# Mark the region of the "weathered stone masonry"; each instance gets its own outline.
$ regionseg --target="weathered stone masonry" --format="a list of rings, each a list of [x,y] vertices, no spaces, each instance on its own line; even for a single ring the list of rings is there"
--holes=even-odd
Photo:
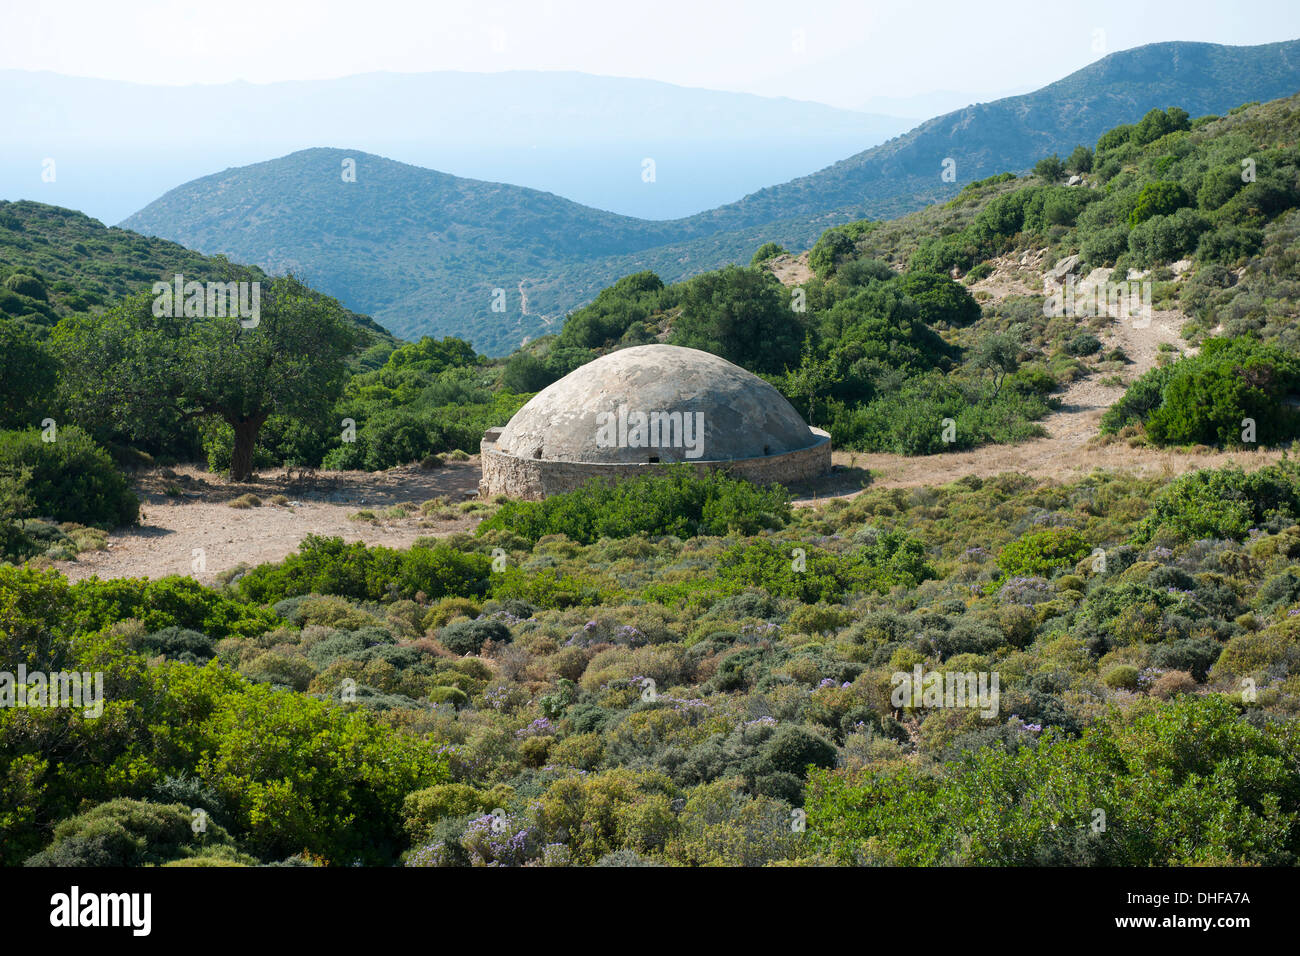
[[[489,497],[500,494],[510,497],[535,500],[577,488],[594,476],[608,480],[648,474],[667,466],[663,464],[622,463],[606,464],[519,458],[497,451],[496,441],[501,429],[493,429],[486,433],[481,443],[482,471],[479,494]],[[821,429],[811,428],[820,441],[810,447],[779,455],[732,460],[687,462],[699,475],[712,470],[722,470],[733,476],[761,484],[798,482],[824,474],[831,469],[831,435]]]

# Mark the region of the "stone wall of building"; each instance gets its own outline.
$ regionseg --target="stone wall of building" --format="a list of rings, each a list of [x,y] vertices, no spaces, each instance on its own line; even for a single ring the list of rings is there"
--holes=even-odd
[[[480,494],[486,498],[497,495],[534,500],[575,489],[594,477],[614,480],[653,473],[667,465],[653,463],[607,464],[520,458],[497,451],[496,441],[501,429],[492,429],[486,433],[481,444],[482,477],[480,483]],[[813,446],[778,455],[732,460],[687,462],[700,474],[715,470],[726,471],[733,476],[760,484],[800,482],[827,473],[831,468],[831,437],[826,431],[812,428],[819,439]]]

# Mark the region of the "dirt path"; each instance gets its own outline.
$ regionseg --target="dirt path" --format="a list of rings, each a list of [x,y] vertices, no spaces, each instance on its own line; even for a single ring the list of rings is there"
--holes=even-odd
[[[1041,422],[1048,435],[1016,445],[990,445],[971,450],[929,456],[911,457],[885,453],[834,452],[837,473],[798,492],[796,504],[808,506],[830,497],[852,497],[866,488],[910,487],[945,484],[969,475],[988,477],[1010,471],[1061,481],[1077,479],[1098,469],[1127,472],[1145,476],[1172,476],[1200,468],[1236,465],[1250,471],[1281,459],[1281,452],[1264,450],[1224,452],[1133,447],[1120,440],[1104,442],[1098,438],[1102,414],[1124,394],[1124,387],[1102,383],[1106,375],[1095,371],[1071,384],[1059,396],[1062,405]],[[1187,317],[1177,311],[1155,310],[1149,324],[1115,321],[1098,333],[1105,353],[1119,346],[1131,361],[1120,373],[1126,385],[1156,365],[1163,343],[1183,353],[1194,353],[1178,332]],[[997,296],[1031,294],[1042,290],[1000,271],[978,285]]]
[[[1020,472],[1039,478],[1063,481],[1081,478],[1097,470],[1121,471],[1144,476],[1175,476],[1195,469],[1235,465],[1249,471],[1280,460],[1281,451],[1199,452],[1149,448],[1132,448],[1122,442],[1088,445],[1077,431],[1030,441],[1014,446],[987,446],[974,450],[914,458],[881,453],[834,453],[834,462],[845,470],[840,484],[805,492],[795,503],[806,506],[829,497],[853,497],[868,483],[871,488],[910,487],[947,484],[968,475],[989,477],[1006,472]],[[859,487],[846,489],[851,482]]]
[[[1089,375],[1070,384],[1061,396],[1061,407],[1042,422],[1050,438],[1062,444],[1061,451],[1077,448],[1098,434],[1101,418],[1105,411],[1124,394],[1125,386],[1102,383],[1104,376],[1095,371]],[[1117,347],[1123,350],[1132,364],[1125,367],[1121,375],[1127,385],[1156,366],[1161,344],[1167,344],[1180,353],[1191,351],[1178,331],[1186,317],[1176,311],[1156,311],[1144,328],[1131,321],[1114,321],[1100,333],[1103,354]]]
[[[471,529],[478,521],[455,506],[476,494],[480,468],[477,458],[430,470],[410,466],[379,473],[351,472],[322,473],[317,477],[292,483],[283,476],[269,477],[246,484],[235,484],[194,467],[155,470],[137,475],[136,488],[142,501],[140,525],[111,533],[106,551],[83,552],[72,562],[54,562],[73,581],[96,575],[102,578],[137,576],[153,578],[186,573],[205,583],[242,562],[253,564],[279,560],[295,550],[306,535],[316,534],[393,547],[407,547],[419,537]],[[260,507],[236,508],[230,502],[249,492],[263,500]],[[448,506],[427,516],[420,513],[421,503],[443,497]],[[408,505],[407,516],[383,516],[384,509]],[[352,520],[363,509],[374,512],[377,521]],[[196,549],[202,549],[203,569],[195,569]],[[278,506],[269,499],[282,494],[288,502]]]

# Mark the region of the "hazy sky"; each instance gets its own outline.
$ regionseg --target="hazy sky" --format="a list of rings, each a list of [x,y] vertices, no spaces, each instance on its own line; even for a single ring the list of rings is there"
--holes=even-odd
[[[376,0],[0,0],[0,67],[169,84],[318,79],[379,70],[401,71],[543,69],[656,79],[684,85],[795,97],[858,109],[875,97],[905,97],[943,90],[959,91],[972,101],[1037,88],[1115,50],[1171,39],[1250,44],[1300,38],[1300,4],[1293,0],[1139,2],[1103,0],[1082,4],[1034,2],[839,2],[832,0],[721,2],[714,0],[529,0],[525,2]]]

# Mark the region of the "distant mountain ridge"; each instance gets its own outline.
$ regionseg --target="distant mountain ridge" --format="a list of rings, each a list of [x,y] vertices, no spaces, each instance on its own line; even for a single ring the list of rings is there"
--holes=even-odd
[[[322,145],[346,146],[458,175],[519,184],[564,195],[593,207],[653,219],[672,219],[731,201],[757,188],[803,174],[907,130],[915,122],[791,99],[686,87],[658,81],[567,72],[508,71],[496,72],[367,73],[326,80],[164,86],[0,69],[0,101],[7,105],[0,165],[0,198],[30,199],[79,209],[105,222],[117,222],[171,188],[221,168],[240,166]],[[159,148],[161,119],[186,116],[186,135]],[[57,158],[59,175],[54,182],[40,180],[41,161]],[[643,183],[641,163],[647,157],[655,159],[659,174],[653,184]]]
[[[625,273],[651,267],[668,282],[748,257],[763,240],[804,248],[828,225],[857,218],[896,216],[952,195],[966,183],[1001,171],[1022,171],[1044,155],[1094,143],[1101,133],[1157,107],[1181,106],[1194,116],[1225,111],[1246,101],[1272,99],[1300,91],[1300,40],[1250,47],[1178,42],[1154,44],[1113,54],[1033,93],[975,105],[929,120],[910,132],[807,176],[754,192],[740,200],[681,220],[651,221],[601,212],[537,190],[460,178],[346,150],[316,149],[208,176],[173,190],[122,222],[122,226],[279,271],[288,268],[403,336],[459,334],[490,354],[503,354],[527,337],[550,331],[564,314]],[[358,160],[357,183],[343,183],[338,170],[347,157]],[[954,162],[955,183],[941,179],[945,158]]]

